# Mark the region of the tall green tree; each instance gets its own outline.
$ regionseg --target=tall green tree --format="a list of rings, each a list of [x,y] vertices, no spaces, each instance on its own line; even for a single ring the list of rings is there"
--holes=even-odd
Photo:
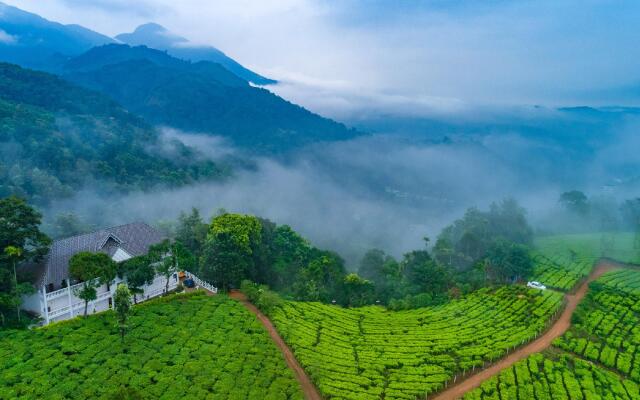
[[[385,277],[383,269],[387,256],[383,250],[377,249],[371,249],[365,253],[360,263],[358,270],[358,275],[365,279],[371,280],[377,284],[383,281]]]
[[[211,282],[217,287],[223,291],[227,291],[232,288],[238,288],[242,280],[247,279],[248,259],[246,254],[238,251],[237,243],[229,232],[220,232],[215,235],[215,238],[208,241],[204,249],[201,262],[202,274],[203,279]]]
[[[261,236],[262,226],[257,217],[238,214],[224,214],[213,218],[208,234],[201,261],[201,272],[204,278],[209,280],[222,289],[227,290],[231,287],[238,287],[243,279],[256,277],[256,253],[261,244]]]
[[[393,257],[378,249],[370,249],[362,258],[358,271],[359,276],[372,282],[374,286],[375,294],[375,301],[380,301],[386,304],[390,298],[401,296],[403,283],[400,265]]]
[[[4,249],[4,253],[11,259],[13,270],[14,292],[13,294],[15,298],[19,298],[19,286],[17,276],[16,267],[16,263],[21,257],[23,252],[22,249],[14,246],[8,246]],[[20,324],[20,306],[19,302],[15,302],[17,303],[16,312],[18,321]]]
[[[565,209],[578,215],[585,216],[589,213],[589,203],[588,198],[583,192],[576,190],[572,190],[563,193],[560,195],[559,202]]]
[[[117,265],[106,253],[79,252],[71,257],[69,264],[69,272],[72,277],[82,282],[82,287],[77,291],[77,296],[85,301],[84,316],[87,316],[89,301],[96,300],[97,296],[96,288],[103,284],[108,284],[115,279],[117,270]]]
[[[209,225],[205,223],[198,209],[193,208],[189,214],[182,212],[178,218],[175,240],[183,244],[194,256],[198,260],[202,253],[203,247],[206,241]]]
[[[501,283],[506,282],[511,282],[528,278],[531,274],[533,270],[533,262],[529,250],[526,246],[505,240],[497,240],[488,251],[484,267],[488,280]]]
[[[21,199],[13,196],[0,199],[0,318],[2,322],[6,322],[5,314],[10,315],[15,311],[16,319],[20,319],[21,296],[32,288],[28,282],[21,282],[16,270],[19,265],[26,262],[39,262],[48,251],[50,240],[40,229],[42,217],[40,213]]]
[[[173,242],[167,239],[149,248],[149,259],[155,265],[155,269],[157,273],[165,278],[165,293],[167,293],[171,277],[181,269],[186,270],[193,270],[195,262],[193,255],[189,251],[182,243],[177,241]]]
[[[114,307],[121,336],[121,341],[124,342],[124,338],[127,328],[127,321],[130,313],[131,305],[131,293],[128,288],[126,284],[120,283],[117,287],[114,296]]]
[[[270,280],[266,282],[275,289],[286,291],[290,291],[293,284],[299,271],[308,264],[312,248],[308,241],[303,238],[288,225],[280,225],[275,228],[272,237],[272,241],[267,244],[270,248],[272,260],[271,267]],[[263,241],[270,236],[263,233],[262,237]]]
[[[143,293],[143,287],[152,283],[156,275],[155,266],[154,268],[155,261],[147,255],[141,255],[128,259],[120,264],[118,270],[118,274],[121,278],[125,278],[129,289],[133,296],[135,305],[137,303],[137,295]]]
[[[370,281],[362,278],[354,273],[352,273],[345,276],[343,283],[344,289],[344,299],[343,304],[350,307],[358,307],[373,303],[375,292],[374,284]]]
[[[449,272],[446,268],[437,263],[431,256],[427,250],[416,250],[406,254],[402,262],[402,270],[410,293],[416,294],[426,292],[434,294],[439,294],[446,293],[451,282]]]
[[[471,208],[466,211],[463,217],[445,228],[438,237],[433,250],[435,259],[442,264],[460,270],[465,270],[471,267],[484,258],[489,248],[499,239],[507,240],[517,244],[531,245],[533,238],[533,231],[526,219],[526,212],[514,199],[506,199],[501,202],[491,204],[489,211],[482,211],[476,208]]]
[[[73,236],[87,232],[92,230],[92,226],[84,222],[74,213],[61,213],[56,215],[54,220],[50,227],[51,235],[55,238],[64,238]]]
[[[343,287],[343,283],[346,273],[344,262],[340,256],[332,252],[313,249],[308,265],[301,269],[298,273],[292,289],[295,298],[299,300],[308,301],[315,301],[330,302],[337,301],[344,295],[341,291]]]

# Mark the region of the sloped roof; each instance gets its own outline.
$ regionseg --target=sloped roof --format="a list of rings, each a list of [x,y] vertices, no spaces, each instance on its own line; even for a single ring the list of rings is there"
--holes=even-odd
[[[129,224],[113,227],[54,241],[44,262],[44,269],[37,283],[38,287],[52,283],[54,286],[54,290],[60,288],[62,280],[68,278],[69,261],[73,255],[83,251],[107,253],[111,258],[119,247],[133,257],[148,253],[149,247],[162,241],[166,237],[159,231],[143,222],[136,222]]]

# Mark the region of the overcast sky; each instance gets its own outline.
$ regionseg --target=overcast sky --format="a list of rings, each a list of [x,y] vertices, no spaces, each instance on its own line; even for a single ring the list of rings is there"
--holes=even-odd
[[[154,21],[195,42],[214,45],[258,73],[284,81],[276,92],[315,110],[335,115],[365,108],[413,113],[432,112],[453,112],[475,106],[514,105],[636,104],[640,93],[640,28],[640,2],[634,1],[449,1],[255,0],[204,1],[188,0],[5,0],[10,4],[63,23],[76,23],[109,35],[131,31],[139,24]]]

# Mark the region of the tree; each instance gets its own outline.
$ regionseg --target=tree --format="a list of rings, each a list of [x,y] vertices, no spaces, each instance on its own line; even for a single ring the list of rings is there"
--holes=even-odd
[[[487,254],[485,268],[488,279],[499,282],[516,281],[530,276],[533,270],[533,261],[531,257],[529,249],[525,246],[504,240],[499,240],[492,245]]]
[[[155,265],[155,269],[157,273],[165,277],[166,281],[165,288],[165,293],[168,293],[168,289],[171,277],[181,268],[186,269],[191,269],[194,263],[194,259],[192,255],[181,242],[172,242],[168,239],[151,247],[149,251],[149,258]]]
[[[351,307],[357,307],[372,303],[374,295],[374,285],[371,281],[361,278],[356,274],[352,273],[345,276],[344,281],[344,295],[345,299],[344,304]]]
[[[390,299],[396,296],[400,296],[402,289],[402,276],[399,263],[393,257],[378,249],[372,249],[365,253],[358,269],[358,275],[363,278],[372,282],[375,290],[375,301],[379,300],[385,303]]]
[[[261,243],[261,236],[262,226],[257,217],[238,214],[224,214],[216,217],[212,220],[201,260],[202,275],[224,290],[228,290],[231,286],[238,287],[243,279],[256,276],[256,263],[254,258]]]
[[[119,265],[118,276],[126,278],[127,283],[130,291],[133,295],[134,303],[137,304],[137,295],[143,293],[142,287],[152,283],[156,275],[154,264],[154,261],[147,255],[132,257]]]
[[[121,335],[121,340],[124,341],[124,337],[126,332],[127,326],[127,320],[130,312],[131,306],[131,293],[126,284],[120,283],[117,287],[114,296],[114,306],[119,328]]]
[[[52,235],[57,238],[64,238],[74,236],[91,230],[91,225],[84,223],[79,217],[72,213],[61,213],[56,215],[55,219],[52,225]]]
[[[385,278],[383,270],[386,258],[388,257],[383,250],[377,249],[371,249],[365,253],[360,263],[358,270],[358,275],[365,279],[370,280],[377,284],[381,282]]]
[[[281,290],[290,290],[300,270],[308,264],[311,251],[311,244],[287,225],[282,225],[275,228],[272,242],[268,244],[270,247],[273,260],[271,268],[273,277],[270,283],[275,288]],[[262,238],[269,237],[263,233]]]
[[[562,193],[559,199],[559,203],[565,207],[569,211],[582,216],[586,216],[589,211],[589,205],[587,196],[583,192],[576,190],[566,192]]]
[[[187,214],[183,212],[179,215],[175,240],[181,243],[198,259],[201,255],[204,244],[205,244],[209,227],[203,220],[198,209],[192,208],[191,213]]]
[[[228,291],[231,287],[238,287],[242,280],[246,278],[247,262],[246,254],[238,252],[237,244],[230,233],[226,232],[220,232],[215,235],[215,238],[208,240],[202,256],[201,267],[203,279],[210,281],[219,288],[224,291]]]
[[[342,286],[345,275],[345,271],[344,262],[336,253],[314,249],[310,257],[311,259],[308,265],[300,270],[293,285],[293,292],[297,300],[330,302],[342,297]]]
[[[461,270],[466,270],[475,265],[479,260],[483,259],[491,245],[497,240],[502,239],[521,244],[530,245],[533,239],[533,231],[526,220],[526,212],[514,199],[506,199],[498,203],[492,203],[488,211],[481,211],[475,208],[471,208],[466,211],[463,217],[444,229],[439,236],[434,247],[434,256],[441,264]]]
[[[417,250],[406,254],[402,262],[402,270],[410,292],[415,294],[426,292],[433,294],[439,294],[446,293],[449,287],[450,279],[447,269],[437,263],[430,255],[427,250]]]
[[[26,292],[30,285],[26,283],[21,283],[15,269],[19,264],[25,262],[39,262],[48,251],[50,240],[40,229],[42,215],[23,200],[12,196],[0,200],[0,318],[5,321],[4,309],[16,310],[18,319],[21,302],[21,295]]]
[[[12,260],[13,273],[14,289],[14,294],[15,298],[19,298],[18,287],[18,283],[16,269],[16,260],[20,259],[22,255],[22,249],[14,246],[8,246],[4,249],[4,253]],[[20,303],[16,301],[17,305],[16,310],[18,322],[20,322]]]
[[[94,301],[97,297],[96,288],[103,284],[107,284],[115,279],[117,269],[117,265],[106,253],[79,252],[71,257],[69,264],[69,272],[72,277],[84,283],[77,293],[78,297],[85,301],[84,316],[87,317],[88,305],[89,301]]]

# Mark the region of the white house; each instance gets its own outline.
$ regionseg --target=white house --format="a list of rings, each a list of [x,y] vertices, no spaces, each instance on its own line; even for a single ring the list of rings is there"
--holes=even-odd
[[[75,283],[69,276],[69,260],[76,253],[84,251],[107,253],[117,263],[148,253],[149,247],[166,239],[162,233],[146,224],[137,222],[54,241],[47,256],[41,264],[37,266],[34,282],[37,292],[23,298],[23,308],[41,316],[45,324],[72,318],[84,313],[84,301],[78,298],[75,293],[83,284]],[[122,280],[117,277],[114,282],[97,287],[97,299],[89,303],[88,314],[106,310],[113,306],[112,301],[116,286]],[[143,293],[136,296],[139,302],[162,294],[165,290],[166,280],[165,276],[156,276],[152,284],[145,286]],[[178,274],[170,278],[169,290],[175,289],[178,283]]]

